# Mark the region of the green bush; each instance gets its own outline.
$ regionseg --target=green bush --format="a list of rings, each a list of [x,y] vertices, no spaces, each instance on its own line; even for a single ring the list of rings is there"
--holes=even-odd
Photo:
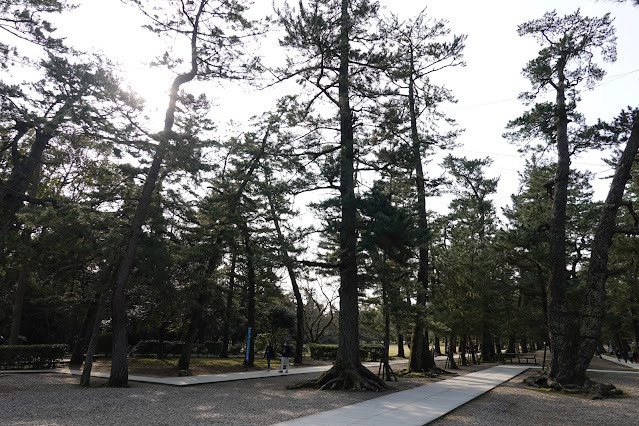
[[[328,360],[334,361],[337,357],[337,345],[323,344],[318,344],[312,343],[307,345],[311,355],[311,359]]]
[[[96,347],[96,353],[100,353],[106,356],[110,356],[112,350],[113,340],[113,332],[106,332],[98,335],[98,339]]]
[[[206,349],[209,356],[216,356],[216,357],[220,355],[222,348],[222,342],[216,341],[207,341],[203,343]]]
[[[360,359],[363,361],[378,361],[382,359],[384,352],[384,345],[380,344],[360,344]]]
[[[43,368],[54,368],[56,363],[63,358],[65,354],[70,350],[67,344],[48,344],[46,345],[4,345],[0,346],[0,368],[10,369],[11,368],[23,368],[28,367],[36,369]]]
[[[170,345],[171,344],[169,348],[167,348],[167,353],[171,352],[170,353],[175,356],[180,356],[182,353],[185,343],[186,342],[176,341],[170,342]]]
[[[160,344],[159,340],[143,340],[137,344],[134,352],[136,355],[147,356],[154,354],[160,354]],[[170,342],[164,342],[164,347],[165,353],[168,353],[170,348],[168,347]]]
[[[337,357],[337,345],[325,344],[308,344],[307,346],[312,359],[327,360],[335,361]],[[384,350],[384,346],[380,344],[362,344],[359,349],[360,359],[363,361],[378,361],[382,358]]]
[[[238,355],[244,352],[244,344],[240,343],[238,343],[234,345],[230,345],[228,351],[229,355]]]

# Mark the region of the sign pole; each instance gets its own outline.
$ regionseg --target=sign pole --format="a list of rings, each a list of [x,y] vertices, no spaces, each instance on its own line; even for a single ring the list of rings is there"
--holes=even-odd
[[[251,337],[251,327],[248,327],[247,336],[246,350],[245,357],[245,366],[248,366],[249,360],[250,347]]]

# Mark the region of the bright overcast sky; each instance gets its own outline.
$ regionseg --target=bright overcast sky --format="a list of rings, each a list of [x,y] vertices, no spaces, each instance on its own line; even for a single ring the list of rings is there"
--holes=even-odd
[[[639,38],[639,7],[633,7],[630,1],[620,5],[613,1],[573,0],[539,0],[529,1],[495,0],[478,1],[474,0],[381,0],[386,9],[403,17],[415,16],[424,6],[431,17],[449,20],[449,27],[453,33],[469,35],[464,53],[467,67],[444,71],[432,78],[434,82],[450,88],[458,100],[458,104],[447,107],[446,111],[466,130],[459,140],[463,145],[454,155],[472,158],[489,156],[495,161],[488,174],[492,177],[500,177],[499,193],[493,198],[497,206],[504,206],[518,187],[518,173],[524,164],[516,150],[501,137],[507,122],[525,111],[516,95],[530,88],[521,74],[521,70],[540,48],[531,38],[519,38],[516,30],[518,24],[541,17],[545,12],[555,9],[561,16],[581,8],[582,15],[599,17],[608,11],[614,17],[618,40],[618,61],[613,64],[602,64],[608,73],[602,83],[592,91],[583,93],[580,109],[590,124],[600,118],[608,121],[628,105],[639,106],[639,55],[635,44]],[[102,50],[111,59],[122,64],[127,79],[133,87],[158,106],[158,116],[161,120],[170,79],[160,72],[149,70],[145,62],[162,53],[155,36],[140,28],[135,9],[121,4],[119,0],[83,0],[79,9],[58,23],[59,32],[68,36],[68,43],[79,48]],[[257,114],[271,107],[274,95],[254,92],[251,88],[238,89],[230,96],[224,93],[214,93],[221,88],[217,87],[206,93],[228,112],[235,111],[234,115]],[[574,160],[573,165],[599,173],[598,177],[607,175],[598,154]],[[431,199],[429,206],[441,212],[447,203]],[[605,186],[595,184],[597,198],[605,198]],[[270,10],[271,0],[255,0],[259,7]]]

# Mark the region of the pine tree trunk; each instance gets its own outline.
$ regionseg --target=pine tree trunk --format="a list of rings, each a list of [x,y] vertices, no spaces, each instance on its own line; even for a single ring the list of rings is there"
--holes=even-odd
[[[248,358],[244,365],[251,368],[254,364],[255,348],[254,349],[255,335],[255,298],[256,286],[255,263],[254,253],[248,230],[245,223],[244,235],[247,263],[247,293],[248,298],[247,309],[247,327],[252,330],[248,344]]]
[[[339,87],[339,109],[341,141],[340,146],[340,181],[341,203],[341,219],[339,240],[340,252],[340,289],[339,344],[336,365],[346,369],[356,369],[359,364],[358,297],[358,282],[356,256],[357,251],[356,204],[354,189],[354,141],[352,112],[350,107],[349,90],[350,25],[349,4],[348,0],[342,0],[341,15]]]
[[[390,330],[390,309],[387,291],[386,286],[382,283],[382,298],[384,318],[384,349],[382,361],[383,365],[383,370],[382,379],[388,381],[392,381],[392,372],[390,368],[389,362]]]
[[[188,331],[184,340],[184,344],[177,366],[178,370],[188,372],[193,348],[199,331],[203,316],[203,311],[204,297],[200,295],[191,313]]]
[[[607,267],[609,254],[617,228],[616,223],[617,212],[622,203],[626,184],[630,178],[633,163],[639,149],[639,116],[635,115],[631,134],[617,166],[601,214],[591,249],[591,256],[587,276],[585,297],[582,305],[578,331],[579,339],[575,344],[577,356],[573,365],[568,374],[560,369],[556,377],[559,383],[582,384],[585,378],[586,370],[600,340],[602,323],[605,313],[606,282],[609,272]]]
[[[400,328],[396,326],[397,332],[398,355],[398,357],[405,358],[404,341],[404,337],[403,333],[398,329]]]
[[[89,387],[94,356],[101,324],[103,317],[104,317],[105,305],[108,295],[108,289],[102,292],[97,303],[97,305],[91,328],[91,334],[84,363],[83,370],[80,381],[80,386],[85,387]]]
[[[290,279],[296,303],[296,341],[294,357],[294,363],[301,366],[303,359],[303,352],[304,334],[303,330],[304,324],[304,306],[299,286],[297,280],[297,275],[295,270],[293,261],[289,255],[286,247],[286,243],[280,225],[279,218],[276,211],[272,196],[269,191],[267,195],[271,212],[272,219],[277,235],[280,254],[281,254]],[[267,175],[267,184],[269,183]]]
[[[128,279],[135,260],[136,252],[148,208],[149,207],[165,154],[169,147],[174,123],[177,99],[181,85],[192,80],[197,74],[197,39],[200,17],[206,2],[200,2],[200,8],[195,18],[191,35],[191,70],[187,73],[178,75],[174,80],[169,95],[169,105],[166,112],[163,132],[159,136],[159,143],[146,179],[142,191],[131,226],[124,256],[119,267],[112,297],[112,314],[113,342],[111,371],[107,386],[114,387],[128,387],[127,347],[128,343],[126,317],[126,309],[125,290]]]
[[[157,359],[166,359],[167,355],[165,347],[166,345],[166,334],[168,322],[164,316],[161,321],[159,332],[158,343],[158,348]]]
[[[90,341],[94,327],[95,319],[99,308],[99,304],[102,299],[102,294],[100,294],[95,297],[94,301],[90,304],[89,308],[86,313],[82,328],[78,336],[71,355],[70,361],[69,365],[81,365],[83,361],[84,351]]]
[[[484,362],[492,362],[496,360],[497,356],[495,349],[495,346],[499,346],[499,342],[493,342],[493,338],[487,325],[485,320],[484,322],[484,327],[482,335],[482,352],[481,357]],[[499,348],[498,352],[499,356],[501,354],[501,350]]]
[[[223,337],[222,348],[220,356],[222,358],[227,358],[228,356],[230,330],[231,314],[233,303],[233,293],[235,285],[235,274],[237,258],[237,252],[234,245],[233,249],[229,281],[227,292],[226,308],[223,329]]]
[[[450,369],[457,369],[459,368],[455,361],[454,357],[456,348],[455,349],[456,341],[456,337],[453,331],[451,329],[448,348],[448,361]]]
[[[353,119],[349,96],[349,71],[351,22],[349,10],[350,0],[341,0],[341,9],[339,51],[340,59],[338,93],[340,128],[340,174],[341,222],[339,230],[339,241],[340,309],[337,360],[332,368],[313,383],[323,389],[369,389],[378,390],[387,388],[386,383],[362,365],[359,358],[359,333],[358,324],[359,310],[358,297],[359,289],[356,257],[357,253],[357,208],[355,195],[354,166],[354,146]]]
[[[18,344],[25,297],[28,285],[31,260],[28,249],[31,245],[31,235],[32,231],[29,227],[25,226],[20,235],[20,241],[24,248],[19,269],[14,302],[11,326],[11,330],[9,340],[9,344],[14,345]],[[10,180],[8,186],[17,191],[21,190],[26,192],[27,188],[31,197],[36,197],[38,190],[42,168],[41,159],[46,142],[39,148],[37,153],[34,153],[36,143],[32,148],[31,154],[28,159],[20,163],[15,167],[22,172],[13,172],[12,179],[14,174],[20,175],[25,174],[24,179],[19,179],[20,185]],[[15,215],[22,205],[21,199],[17,206],[12,207],[15,196],[10,192],[3,195],[2,203],[4,206],[2,211],[10,215],[5,219],[8,226],[12,225],[15,221]],[[23,189],[23,182],[29,183],[26,179],[30,179],[31,184]],[[4,232],[8,232],[8,227]],[[37,143],[38,136],[36,136]]]
[[[53,134],[41,129],[36,129],[34,141],[32,145],[28,156],[22,156],[18,153],[13,160],[13,169],[9,178],[5,185],[0,189],[0,238],[3,250],[7,234],[11,228],[15,225],[16,213],[23,207],[26,194],[29,187],[34,188],[39,180],[39,171],[41,167],[43,154],[49,142],[52,138]],[[35,197],[38,191],[31,191],[31,196]]]
[[[462,366],[468,366],[469,364],[466,357],[467,347],[467,336],[463,335],[460,339],[460,346],[459,351],[460,349],[460,355],[462,363]]]
[[[565,94],[565,80],[564,73],[565,59],[561,58],[558,65],[558,79],[556,100],[557,122],[557,150],[558,156],[554,184],[553,203],[550,224],[550,239],[549,243],[550,273],[548,308],[549,331],[551,343],[551,359],[550,376],[563,384],[570,384],[580,382],[580,378],[576,377],[574,368],[576,361],[577,349],[575,345],[578,331],[577,313],[570,309],[567,298],[566,243],[567,198],[570,168],[570,157],[567,128],[568,122]]]
[[[437,356],[441,356],[442,355],[440,345],[441,344],[440,339],[438,335],[435,335],[434,338],[434,347],[435,353]]]
[[[417,192],[417,224],[421,237],[419,244],[419,261],[417,281],[418,285],[416,302],[417,312],[413,329],[411,354],[408,369],[415,372],[428,371],[435,367],[434,359],[430,355],[428,347],[429,338],[425,320],[425,311],[428,300],[428,283],[429,229],[426,208],[426,194],[422,164],[420,140],[417,125],[417,114],[415,102],[414,83],[415,67],[412,49],[410,55],[410,66],[409,91],[408,95],[411,126],[412,156],[415,172],[415,184]]]

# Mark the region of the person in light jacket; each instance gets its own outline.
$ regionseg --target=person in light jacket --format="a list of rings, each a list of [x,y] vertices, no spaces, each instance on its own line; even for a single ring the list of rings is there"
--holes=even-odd
[[[288,373],[289,365],[289,358],[291,354],[291,348],[288,341],[287,340],[283,346],[282,351],[281,362],[279,372],[283,372],[284,368],[284,365],[286,365],[286,373]]]

